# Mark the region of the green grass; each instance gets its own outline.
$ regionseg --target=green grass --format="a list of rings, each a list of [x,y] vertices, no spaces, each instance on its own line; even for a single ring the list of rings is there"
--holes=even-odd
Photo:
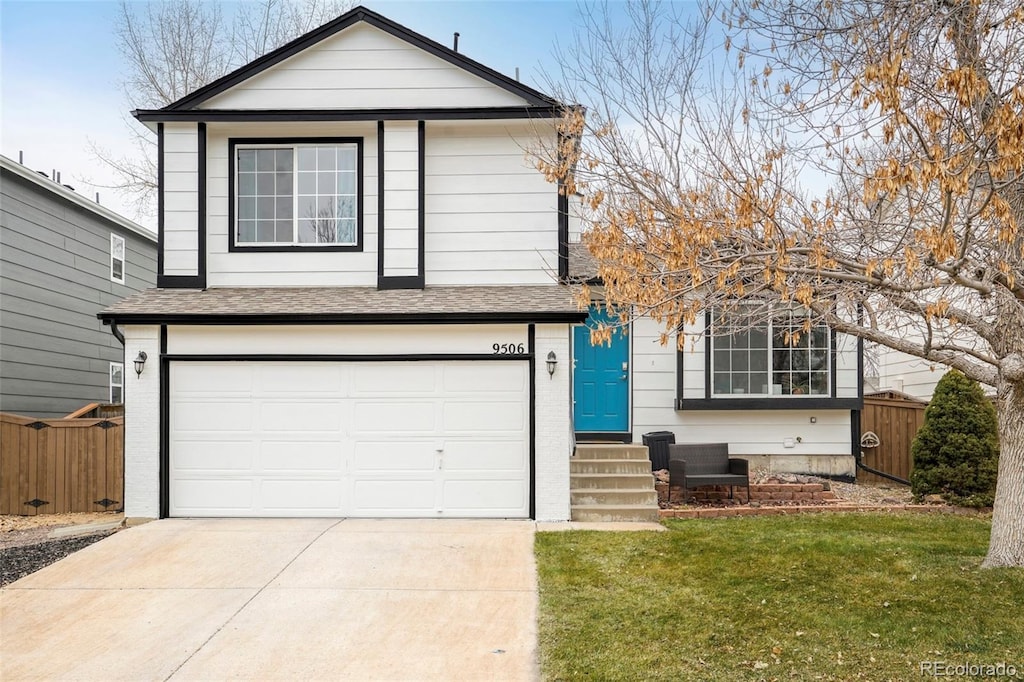
[[[920,661],[943,661],[948,664],[1004,664],[1016,666],[1017,679],[1024,679],[1024,569],[979,570],[990,534],[988,519],[945,515],[879,514],[829,514],[670,521],[669,532],[538,532],[536,545],[540,590],[540,648],[544,680],[921,680]]]

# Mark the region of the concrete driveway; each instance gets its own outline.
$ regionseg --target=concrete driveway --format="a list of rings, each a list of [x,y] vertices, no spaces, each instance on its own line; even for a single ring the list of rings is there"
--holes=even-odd
[[[263,680],[535,680],[538,676],[536,652],[536,575],[532,549],[535,523],[524,521],[392,520],[175,520],[158,521],[124,530],[5,588],[0,595],[0,680],[160,680],[258,679]]]

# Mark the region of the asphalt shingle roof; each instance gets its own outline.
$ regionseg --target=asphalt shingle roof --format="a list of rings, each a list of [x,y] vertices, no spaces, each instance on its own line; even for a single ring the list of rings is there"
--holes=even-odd
[[[569,273],[572,280],[586,282],[594,279],[598,277],[598,263],[585,244],[579,243],[571,243],[568,245],[569,267]]]
[[[209,321],[214,318],[228,322],[256,321],[260,318],[292,319],[310,322],[323,321],[386,321],[401,318],[426,321],[477,320],[487,319],[517,321],[579,321],[586,316],[576,305],[571,287],[554,285],[543,286],[496,286],[430,287],[422,290],[408,289],[382,290],[372,287],[311,288],[307,287],[178,289],[149,289],[126,298],[99,313],[101,319],[127,323]]]

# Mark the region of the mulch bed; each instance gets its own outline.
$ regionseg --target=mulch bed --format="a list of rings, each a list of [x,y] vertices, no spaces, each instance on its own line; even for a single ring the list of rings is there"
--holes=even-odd
[[[105,531],[98,533],[82,536],[49,540],[33,544],[7,547],[0,550],[0,588],[57,561],[112,534],[117,531]]]

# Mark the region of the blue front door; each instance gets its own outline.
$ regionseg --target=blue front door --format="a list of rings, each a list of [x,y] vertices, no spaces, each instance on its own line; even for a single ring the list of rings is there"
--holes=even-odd
[[[629,401],[629,352],[628,337],[620,330],[614,331],[610,347],[607,343],[596,346],[590,344],[590,330],[602,322],[612,324],[608,311],[591,306],[587,324],[574,327],[574,426],[576,431],[590,433],[627,432],[629,427],[628,409]]]

